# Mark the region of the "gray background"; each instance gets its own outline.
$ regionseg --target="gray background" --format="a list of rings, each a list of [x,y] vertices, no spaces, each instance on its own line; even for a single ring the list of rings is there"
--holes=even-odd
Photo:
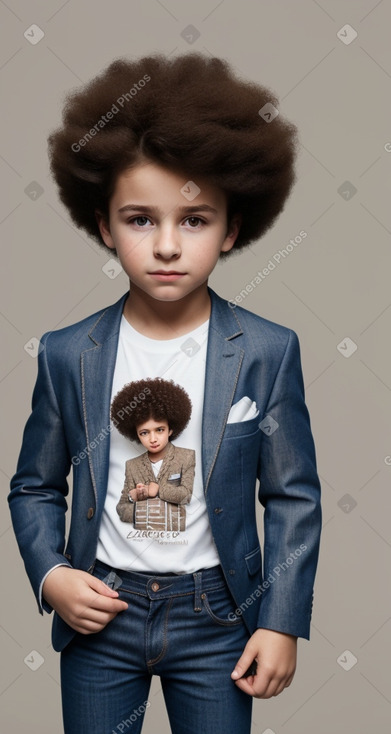
[[[299,125],[301,142],[297,183],[284,212],[270,232],[245,253],[218,266],[209,282],[223,297],[234,298],[287,242],[304,229],[308,235],[242,302],[245,307],[296,330],[300,338],[305,385],[323,492],[324,523],[310,641],[298,640],[298,668],[292,685],[276,698],[255,701],[252,731],[261,734],[332,734],[385,732],[391,719],[389,676],[390,604],[389,564],[391,543],[388,493],[391,471],[390,255],[389,167],[391,162],[390,97],[391,61],[389,53],[390,2],[370,0],[309,0],[262,2],[223,0],[124,2],[10,0],[0,3],[0,18],[3,34],[0,50],[1,99],[3,103],[0,167],[3,181],[0,211],[2,245],[1,332],[2,339],[1,394],[3,409],[1,476],[4,500],[0,533],[2,606],[0,619],[1,657],[0,692],[2,732],[61,732],[59,658],[50,645],[50,616],[40,617],[16,546],[5,501],[10,477],[14,472],[36,373],[35,342],[45,331],[68,325],[115,301],[128,287],[124,273],[110,278],[103,269],[110,257],[73,227],[50,179],[46,150],[47,133],[59,124],[64,93],[95,75],[116,56],[140,56],[157,50],[171,55],[196,50],[228,59],[239,74],[271,87],[280,98],[280,111]],[[153,681],[144,733],[170,732],[158,678]],[[190,43],[180,34],[191,23],[200,35]],[[41,28],[45,36],[33,46],[38,34],[23,36],[33,23]],[[358,347],[350,355],[350,339]]]

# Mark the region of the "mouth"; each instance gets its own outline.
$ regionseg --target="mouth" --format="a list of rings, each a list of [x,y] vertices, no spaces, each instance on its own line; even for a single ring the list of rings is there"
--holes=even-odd
[[[153,278],[157,280],[163,281],[168,281],[168,282],[177,280],[183,277],[186,273],[170,270],[171,271],[160,270],[147,273]]]

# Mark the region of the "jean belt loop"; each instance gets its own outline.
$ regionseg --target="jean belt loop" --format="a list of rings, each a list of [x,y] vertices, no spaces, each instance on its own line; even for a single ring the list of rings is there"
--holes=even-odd
[[[193,574],[195,584],[194,603],[194,612],[202,612],[201,599],[202,577],[202,572],[200,571]]]

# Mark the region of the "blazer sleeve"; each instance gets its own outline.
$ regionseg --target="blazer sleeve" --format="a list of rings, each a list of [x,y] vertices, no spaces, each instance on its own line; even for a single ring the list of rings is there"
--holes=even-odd
[[[264,418],[269,422],[273,418],[272,429],[264,431],[261,444],[259,471],[259,499],[264,507],[264,552],[263,587],[257,627],[268,628],[309,639],[309,632],[313,599],[313,588],[318,559],[322,517],[320,499],[321,488],[317,472],[315,450],[308,411],[306,406],[298,336],[290,329],[287,345],[270,394]]]
[[[14,530],[19,548],[38,603],[39,610],[42,614],[44,609],[49,612],[53,610],[45,601],[41,604],[39,591],[42,580],[55,565],[71,565],[63,554],[65,546],[65,514],[67,507],[66,497],[68,493],[67,477],[71,466],[71,461],[64,432],[63,424],[50,373],[47,345],[50,331],[41,338],[43,348],[38,357],[38,373],[32,399],[32,411],[24,429],[23,439],[16,472],[11,481],[11,491],[8,498]]]
[[[183,461],[175,461],[171,467],[168,474],[159,485],[158,495],[162,500],[176,504],[186,504],[190,502],[193,489],[195,469],[195,450],[182,450]],[[176,486],[168,483],[168,476],[177,471],[181,473],[180,485]]]
[[[125,475],[124,484],[120,499],[116,507],[117,512],[122,522],[132,523],[134,514],[134,504],[129,501],[129,491],[136,487],[136,483],[132,475],[131,469],[129,465],[135,459],[126,461],[125,470]]]

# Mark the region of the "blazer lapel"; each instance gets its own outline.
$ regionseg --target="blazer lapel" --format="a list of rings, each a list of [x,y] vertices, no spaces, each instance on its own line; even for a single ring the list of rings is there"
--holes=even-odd
[[[209,329],[206,365],[205,391],[204,398],[202,428],[202,469],[205,494],[207,492],[209,481],[218,452],[233,400],[241,366],[245,351],[233,340],[243,334],[235,309],[229,307],[228,303],[216,294],[209,288],[212,306]]]
[[[110,434],[110,404],[112,383],[116,359],[120,324],[124,303],[129,293],[125,293],[119,301],[106,309],[99,317],[89,333],[90,346],[81,353],[81,381],[83,410],[88,450],[88,458],[96,503],[100,497],[105,498],[109,465]]]

